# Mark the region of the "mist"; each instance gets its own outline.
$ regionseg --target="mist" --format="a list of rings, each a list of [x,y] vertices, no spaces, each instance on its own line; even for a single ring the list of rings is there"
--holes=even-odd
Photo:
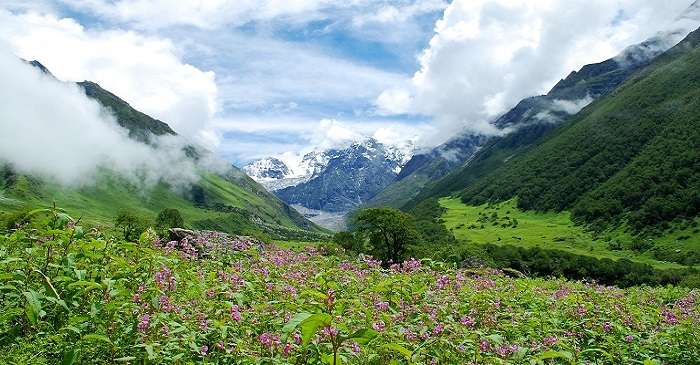
[[[163,181],[175,187],[188,185],[198,180],[195,163],[186,156],[182,148],[186,144],[183,138],[175,136],[154,138],[151,146],[129,139],[127,130],[119,126],[111,113],[97,102],[88,98],[77,84],[57,80],[22,61],[14,55],[0,51],[0,77],[3,81],[0,93],[0,162],[11,165],[17,172],[39,176],[65,185],[78,186],[94,183],[99,171],[106,170],[113,171],[139,187],[148,187]]]

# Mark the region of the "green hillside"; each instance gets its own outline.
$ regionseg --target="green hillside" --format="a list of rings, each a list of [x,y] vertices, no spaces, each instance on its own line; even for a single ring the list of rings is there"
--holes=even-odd
[[[557,105],[564,101],[580,103],[596,100],[611,93],[638,70],[648,65],[663,49],[655,37],[644,42],[630,47],[617,56],[602,62],[586,65],[579,70],[572,72],[553,87],[547,94],[525,98],[510,110],[492,122],[498,128],[512,130],[507,134],[490,138],[467,134],[458,136],[437,148],[441,153],[418,155],[419,161],[411,161],[407,166],[409,178],[399,180],[378,195],[374,200],[391,206],[411,208],[424,199],[444,196],[446,192],[458,191],[510,161],[514,157],[525,153],[544,139],[561,124],[573,118],[569,111],[561,110]],[[442,155],[451,155],[456,151],[468,152],[457,154],[457,161],[448,161]],[[412,162],[420,167],[408,169]],[[471,144],[472,148],[463,149]],[[401,193],[398,197],[395,192]]]
[[[700,50],[696,49],[700,41],[700,32],[696,31],[675,47],[638,72],[611,94],[596,101],[568,122],[557,128],[533,125],[492,141],[478,153],[468,165],[443,178],[404,207],[409,210],[421,201],[451,194],[462,189],[463,200],[470,205],[506,201],[518,196],[518,207],[525,210],[571,210],[575,222],[593,223],[602,230],[626,222],[636,233],[649,226],[657,226],[657,236],[675,220],[687,220],[696,217],[700,204],[700,147],[700,80]]]
[[[104,172],[96,182],[79,188],[67,187],[22,175],[13,175],[5,168],[0,180],[0,221],[3,214],[25,211],[40,206],[56,204],[75,216],[85,216],[88,223],[96,225],[112,225],[116,216],[123,211],[130,211],[144,218],[154,218],[162,209],[175,208],[181,212],[187,226],[202,229],[212,229],[233,233],[255,234],[264,233],[276,238],[312,239],[324,232],[319,228],[244,175],[233,170],[227,177],[204,172],[199,182],[186,191],[178,191],[164,184],[146,188],[136,187],[120,177]]]
[[[462,195],[464,201],[471,204],[481,204],[488,201],[504,201],[517,196],[519,208],[544,211],[572,209],[574,220],[606,226],[612,223],[627,222],[636,232],[652,225],[664,229],[674,220],[694,219],[700,209],[700,101],[700,31],[696,31],[679,45],[628,81],[611,95],[594,104],[540,145],[527,154],[514,158],[512,162],[487,177],[467,186]]]
[[[163,183],[150,187],[138,187],[126,180],[108,171],[101,171],[95,182],[79,187],[67,187],[35,177],[18,174],[8,165],[0,164],[0,221],[3,213],[16,213],[36,207],[56,204],[75,216],[85,216],[88,223],[99,225],[112,225],[115,217],[122,211],[129,211],[146,218],[153,219],[162,209],[175,208],[180,211],[187,225],[194,228],[218,230],[231,233],[266,234],[278,239],[315,239],[326,234],[324,230],[307,220],[297,212],[233,166],[223,173],[200,171],[200,180],[184,190],[173,188]],[[150,143],[154,137],[165,135],[176,135],[169,125],[134,109],[126,102],[97,84],[86,81],[78,84],[86,94],[112,112],[118,124],[128,130],[130,138],[145,143]],[[209,153],[204,148],[188,145],[185,149],[188,156],[195,160]],[[31,65],[50,75],[49,71],[37,61],[31,61]]]

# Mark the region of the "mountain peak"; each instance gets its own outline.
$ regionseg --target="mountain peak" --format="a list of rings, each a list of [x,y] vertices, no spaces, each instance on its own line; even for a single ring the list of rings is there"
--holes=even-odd
[[[36,68],[46,75],[55,78],[55,77],[43,64],[36,60],[29,61],[23,60],[23,61]]]
[[[285,163],[278,159],[273,157],[269,157],[254,161],[251,163],[243,167],[243,171],[251,177],[258,180],[271,179],[282,179],[288,177],[290,173],[288,166]]]

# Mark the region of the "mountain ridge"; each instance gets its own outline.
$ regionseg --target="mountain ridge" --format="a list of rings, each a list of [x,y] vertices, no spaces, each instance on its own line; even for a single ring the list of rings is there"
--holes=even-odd
[[[74,212],[89,211],[99,218],[99,223],[106,223],[121,209],[127,209],[153,216],[161,209],[171,207],[180,209],[189,224],[204,229],[216,229],[230,233],[253,232],[270,234],[276,237],[288,236],[313,237],[325,232],[258,184],[230,163],[220,172],[199,170],[199,181],[192,183],[186,191],[177,191],[162,181],[145,192],[119,176],[106,170],[99,173],[96,182],[87,186],[69,187],[36,177],[19,174],[8,164],[0,164],[0,192],[3,196],[0,205],[5,211],[18,211],[32,206],[56,203]],[[132,108],[127,102],[93,82],[85,81],[76,84],[85,92],[87,98],[95,100],[114,116],[115,122],[128,131],[129,137],[139,143],[152,144],[155,138],[178,135],[167,123],[153,118]],[[183,148],[187,156],[195,162],[209,152],[200,147],[186,144]],[[49,70],[38,61],[29,61],[28,64],[43,73],[53,77]]]

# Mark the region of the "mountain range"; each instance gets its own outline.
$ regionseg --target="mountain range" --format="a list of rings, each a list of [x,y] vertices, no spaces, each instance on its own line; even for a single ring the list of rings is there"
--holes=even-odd
[[[275,193],[279,197],[289,204],[302,206],[308,209],[329,212],[346,212],[360,206],[397,179],[399,175],[412,155],[412,146],[399,147],[381,143],[372,137],[351,142],[347,147],[311,152],[303,156],[300,163],[292,168],[277,158],[267,158],[255,161],[244,167],[243,171]]]

